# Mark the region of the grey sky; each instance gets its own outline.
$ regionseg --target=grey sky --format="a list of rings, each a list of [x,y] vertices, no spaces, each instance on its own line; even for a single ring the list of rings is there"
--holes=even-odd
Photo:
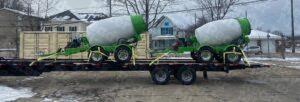
[[[284,32],[286,35],[290,35],[291,30],[290,25],[291,25],[290,20],[290,0],[273,0],[267,2],[245,6],[236,6],[233,11],[234,12],[230,13],[229,17],[244,17],[245,13],[245,11],[248,11],[248,16],[251,21],[253,29],[257,28],[258,27],[262,27],[264,31],[265,30],[272,30],[272,31],[276,30]],[[104,7],[105,3],[105,0],[61,0],[61,4],[57,5],[58,9],[58,11],[61,11],[69,9],[84,8],[89,8],[94,9],[91,7],[99,7],[93,11],[100,11],[107,12],[106,8]],[[295,8],[295,22],[296,34],[300,36],[300,19],[296,19],[300,17],[300,0],[294,0],[295,2],[294,6]],[[193,4],[186,4],[189,8],[191,6],[188,6]],[[185,1],[189,1],[191,0],[187,0]],[[183,1],[185,0],[180,0]]]

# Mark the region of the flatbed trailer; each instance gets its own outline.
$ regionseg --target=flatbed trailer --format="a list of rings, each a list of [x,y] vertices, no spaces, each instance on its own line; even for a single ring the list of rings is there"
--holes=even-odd
[[[189,85],[195,82],[196,78],[196,71],[203,71],[203,77],[207,79],[207,71],[214,71],[227,72],[227,73],[231,70],[239,70],[249,68],[256,68],[269,67],[268,65],[256,64],[252,64],[248,66],[244,64],[227,64],[219,63],[215,62],[206,64],[202,63],[198,63],[191,59],[162,59],[154,63],[150,63],[155,59],[139,59],[134,62],[126,63],[118,63],[114,61],[107,61],[100,63],[92,63],[86,60],[79,59],[69,60],[45,60],[31,64],[31,63],[36,60],[32,59],[0,59],[0,76],[38,76],[44,72],[59,71],[149,71],[152,79],[155,84],[161,84],[159,85],[167,84],[169,81],[171,76],[173,76],[180,81],[183,85]]]

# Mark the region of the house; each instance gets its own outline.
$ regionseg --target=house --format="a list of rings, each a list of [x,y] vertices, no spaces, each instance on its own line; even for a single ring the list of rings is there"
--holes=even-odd
[[[0,10],[0,42],[1,40],[0,49],[0,57],[9,58],[13,58],[19,56],[17,55],[18,50],[19,40],[19,32],[24,31],[37,31],[41,30],[41,25],[44,20],[43,18],[36,16],[32,15],[28,15],[27,13],[20,11],[7,8],[3,8],[1,9]]]
[[[191,26],[193,26],[195,23],[195,18],[194,18],[187,14],[168,14],[170,15],[165,15],[160,17],[154,24],[153,28],[149,30],[150,35],[151,33],[152,41],[152,49],[157,50],[162,50],[168,48],[170,48],[177,38],[182,38],[188,35],[186,30]]]
[[[69,10],[50,16],[48,19],[48,22],[46,23],[44,28],[43,31],[47,31],[47,32],[51,31],[68,32],[86,31],[86,27],[92,22],[94,21],[103,19],[109,17],[102,13],[91,13],[93,14],[87,13],[76,13]]]
[[[259,46],[261,50],[262,53],[268,53],[268,52],[272,53],[276,53],[278,50],[278,42],[281,41],[282,38],[280,36],[273,34],[257,30],[252,30],[250,36],[249,34],[250,41],[248,45],[248,47],[253,46]]]

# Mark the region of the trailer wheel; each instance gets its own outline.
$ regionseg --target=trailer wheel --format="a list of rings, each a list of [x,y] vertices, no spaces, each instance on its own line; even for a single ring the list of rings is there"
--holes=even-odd
[[[236,54],[230,53],[231,54],[226,54],[225,59],[226,62],[229,63],[239,63],[241,59],[241,55],[240,54]],[[230,47],[225,51],[230,52],[232,52],[234,49],[234,47]],[[241,52],[239,48],[236,48],[235,51],[236,52],[240,53]]]
[[[211,63],[212,62],[214,58],[214,54],[212,49],[209,47],[202,47],[198,52],[198,56],[197,57],[198,61],[200,61],[202,63]]]
[[[159,68],[155,68],[150,72],[151,74],[152,79],[154,83],[160,85],[164,85],[168,84],[168,83],[170,79],[170,73],[168,68],[162,67],[157,67]]]
[[[181,68],[179,68],[176,76],[177,76],[179,81],[184,85],[189,85],[193,84],[196,80],[196,73],[195,69],[183,67]]]
[[[130,48],[126,46],[120,46],[115,50],[114,54],[115,60],[118,62],[125,63],[130,61],[132,56],[132,52]]]
[[[95,46],[97,47],[93,47],[91,50],[96,52],[89,52],[90,57],[90,61],[95,62],[102,62],[108,59],[107,55],[108,56],[108,55],[109,54],[105,53],[104,49],[101,47]],[[100,49],[100,51],[105,54],[107,54],[105,55],[107,56],[100,54],[98,51],[97,53],[98,49],[99,47]]]

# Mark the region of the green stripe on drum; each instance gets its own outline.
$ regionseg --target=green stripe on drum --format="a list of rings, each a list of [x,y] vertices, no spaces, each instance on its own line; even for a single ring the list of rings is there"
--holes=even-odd
[[[136,34],[140,34],[146,31],[147,31],[146,24],[144,21],[143,17],[140,15],[133,15],[132,17],[131,15],[131,20]]]
[[[241,27],[242,31],[242,33],[246,35],[250,35],[251,31],[251,25],[248,19],[247,18],[243,18],[241,19],[237,19]]]

